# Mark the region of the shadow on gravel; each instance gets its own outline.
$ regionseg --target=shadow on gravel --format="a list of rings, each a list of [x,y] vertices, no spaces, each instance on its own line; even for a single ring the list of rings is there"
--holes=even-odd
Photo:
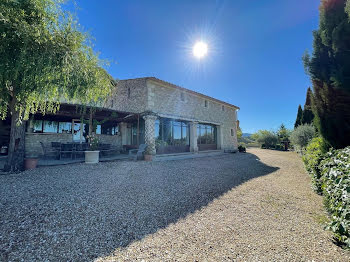
[[[116,249],[126,247],[130,244],[171,224],[202,208],[215,199],[248,180],[270,174],[279,168],[266,165],[259,161],[257,155],[237,153],[213,157],[161,162],[124,162],[104,163],[92,166],[81,164],[71,166],[42,168],[17,175],[0,177],[0,205],[1,209],[0,222],[0,261],[14,260],[87,261],[110,255]]]

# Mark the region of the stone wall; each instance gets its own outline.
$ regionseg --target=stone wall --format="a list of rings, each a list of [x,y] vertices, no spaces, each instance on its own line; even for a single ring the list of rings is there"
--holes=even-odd
[[[210,123],[220,126],[221,130],[222,140],[221,149],[237,149],[237,127],[236,123],[237,119],[237,115],[236,108],[229,106],[226,104],[188,92],[152,80],[148,80],[147,83],[148,90],[147,107],[146,111],[151,111],[162,117],[166,117],[191,121],[195,121],[201,123]],[[233,131],[233,135],[231,135],[231,128]]]
[[[55,142],[68,143],[73,141],[72,134],[56,133],[26,133],[25,142],[25,146],[26,156],[42,156],[43,154],[42,146],[41,146],[40,142],[42,142],[46,145],[51,145],[51,142]]]
[[[113,146],[121,146],[122,144],[121,139],[121,135],[105,135],[101,134],[96,136],[98,137],[100,143],[107,144],[111,144]]]
[[[142,78],[137,79],[123,80],[118,81],[117,86],[108,99],[105,106],[107,108],[119,111],[135,113],[143,113],[146,109],[147,90],[146,85],[146,79]]]

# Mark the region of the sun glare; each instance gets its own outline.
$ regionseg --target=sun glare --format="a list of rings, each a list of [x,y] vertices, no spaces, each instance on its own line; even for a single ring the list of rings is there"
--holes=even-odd
[[[207,55],[208,51],[208,45],[206,43],[199,41],[201,42],[197,42],[193,47],[193,55],[198,58],[202,58]]]

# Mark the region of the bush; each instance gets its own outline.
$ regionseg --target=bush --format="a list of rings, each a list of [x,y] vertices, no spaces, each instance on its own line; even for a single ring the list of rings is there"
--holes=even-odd
[[[350,147],[340,150],[332,150],[326,154],[325,159],[320,163],[321,174],[322,190],[325,200],[325,204],[328,211],[331,215],[331,221],[328,228],[333,232],[338,242],[345,245],[350,249]]]
[[[291,134],[290,139],[292,143],[296,148],[298,150],[303,150],[312,139],[314,136],[315,138],[315,129],[312,125],[306,124],[305,125],[301,125],[296,128]]]
[[[278,136],[274,133],[270,131],[266,130],[260,130],[256,133],[252,135],[253,139],[254,139],[261,144],[261,148],[274,148],[278,141]]]
[[[315,191],[324,196],[324,200],[325,206],[331,217],[331,221],[328,227],[334,234],[336,240],[341,244],[349,248],[350,248],[350,147],[340,150],[331,150],[327,153],[325,153],[327,149],[326,143],[322,138],[318,137],[312,140],[307,146],[303,157],[303,161],[307,170],[310,174],[312,178],[312,184]]]
[[[276,144],[275,147],[276,150],[284,150],[284,146],[283,146],[280,144]]]
[[[321,194],[322,190],[321,172],[320,168],[320,164],[323,159],[324,155],[324,151],[323,150],[324,146],[324,142],[322,138],[321,137],[317,137],[311,140],[311,141],[306,148],[305,152],[302,159],[305,165],[306,169],[309,173],[311,175],[312,181],[312,186],[315,191],[319,194]]]
[[[244,146],[240,145],[238,148],[239,152],[246,152],[246,148]]]

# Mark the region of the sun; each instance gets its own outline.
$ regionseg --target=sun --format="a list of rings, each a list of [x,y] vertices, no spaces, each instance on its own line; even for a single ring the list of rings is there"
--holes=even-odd
[[[204,42],[200,41],[196,43],[195,44],[193,47],[193,55],[198,58],[202,58],[207,55],[208,51],[208,45]]]

